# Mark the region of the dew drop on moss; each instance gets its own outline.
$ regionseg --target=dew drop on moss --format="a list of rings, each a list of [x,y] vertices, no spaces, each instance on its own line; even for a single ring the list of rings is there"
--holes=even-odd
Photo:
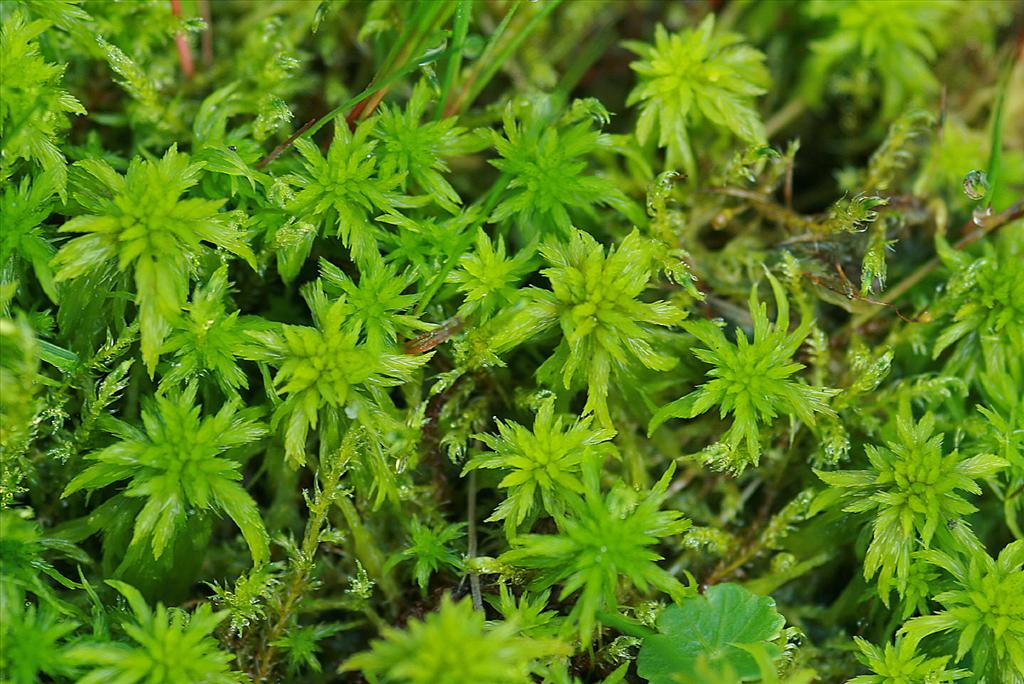
[[[981,200],[986,196],[990,188],[987,176],[984,171],[972,170],[964,177],[963,184],[964,193],[972,200]]]

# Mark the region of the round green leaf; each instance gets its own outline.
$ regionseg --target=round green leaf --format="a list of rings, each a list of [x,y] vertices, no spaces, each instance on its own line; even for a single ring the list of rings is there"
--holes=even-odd
[[[704,681],[709,675],[729,672],[735,681],[748,681],[759,677],[757,662],[746,648],[759,643],[774,659],[782,650],[773,641],[778,638],[785,621],[776,610],[773,598],[755,595],[735,583],[711,586],[703,595],[686,598],[681,605],[665,608],[657,622],[659,633],[644,639],[638,658],[638,674],[653,684],[669,684],[682,681]]]

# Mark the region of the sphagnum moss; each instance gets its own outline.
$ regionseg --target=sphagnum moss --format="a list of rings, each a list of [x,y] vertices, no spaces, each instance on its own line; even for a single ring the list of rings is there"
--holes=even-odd
[[[0,681],[14,682],[521,684],[803,682],[1024,684],[1024,289],[1024,156],[1020,5],[1006,1],[618,2],[423,0],[164,1],[2,0],[0,17]]]

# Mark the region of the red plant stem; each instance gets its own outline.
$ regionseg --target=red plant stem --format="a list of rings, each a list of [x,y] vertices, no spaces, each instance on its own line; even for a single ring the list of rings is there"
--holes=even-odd
[[[271,152],[257,163],[255,168],[262,169],[275,159],[297,139],[318,121],[320,118],[313,118],[308,121]]]
[[[175,36],[175,41],[183,74],[187,79],[191,79],[194,74],[194,66],[189,46],[183,33],[179,32]],[[181,17],[181,9],[180,0],[170,0],[172,9],[173,16],[177,17]]]
[[[408,341],[404,346],[404,353],[412,355],[420,354],[428,352],[462,331],[464,325],[462,319],[456,316],[450,319],[438,327]]]
[[[354,107],[346,118],[346,121],[351,131],[354,131],[358,123],[356,123],[366,107],[367,103],[366,99],[361,101]]]

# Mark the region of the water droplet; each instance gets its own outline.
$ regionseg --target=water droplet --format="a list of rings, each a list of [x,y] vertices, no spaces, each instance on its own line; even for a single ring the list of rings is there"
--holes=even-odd
[[[988,207],[974,209],[972,213],[972,218],[975,225],[982,226],[984,219],[988,218],[992,213],[991,206],[986,206]]]
[[[985,172],[978,170],[972,170],[964,177],[963,184],[964,193],[972,200],[980,200],[986,196],[990,188]]]

